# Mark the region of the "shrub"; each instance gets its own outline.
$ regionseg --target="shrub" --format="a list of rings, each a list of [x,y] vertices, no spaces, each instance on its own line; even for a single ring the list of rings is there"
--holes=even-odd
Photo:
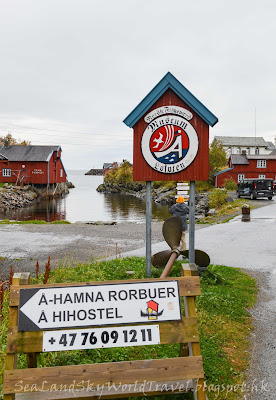
[[[208,191],[212,189],[212,184],[210,182],[206,181],[197,181],[196,184],[196,189],[197,193],[200,193]]]
[[[229,178],[224,180],[224,187],[228,190],[235,190],[236,192],[237,188],[237,184],[233,178],[231,177]]]
[[[227,193],[228,192],[224,189],[214,189],[209,195],[209,207],[210,209],[215,208],[219,208],[226,203]]]

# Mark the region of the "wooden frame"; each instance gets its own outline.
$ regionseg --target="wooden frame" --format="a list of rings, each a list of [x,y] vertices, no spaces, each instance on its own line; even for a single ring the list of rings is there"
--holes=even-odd
[[[30,332],[18,332],[18,312],[20,289],[29,287],[80,286],[88,283],[45,285],[30,285],[30,273],[15,274],[12,283],[10,299],[10,317],[7,341],[6,359],[3,388],[4,400],[40,400],[61,399],[114,398],[132,397],[136,396],[164,394],[164,390],[168,393],[179,393],[185,391],[194,390],[195,400],[206,400],[204,389],[204,373],[200,350],[195,308],[195,296],[200,294],[199,278],[197,277],[195,266],[182,265],[182,278],[165,278],[179,281],[180,294],[184,299],[184,311],[182,321],[163,322],[159,323],[161,344],[172,343],[180,343],[180,357],[168,359],[156,359],[92,364],[84,365],[37,368],[36,355],[42,351],[42,331]],[[17,369],[17,353],[26,353],[28,369]],[[106,282],[89,282],[89,284],[106,284]],[[134,281],[137,282],[150,281],[147,279]],[[126,281],[116,281],[116,283],[130,283]]]

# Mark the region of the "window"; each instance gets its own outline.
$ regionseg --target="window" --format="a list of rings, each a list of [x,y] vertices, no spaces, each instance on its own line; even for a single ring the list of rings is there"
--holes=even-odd
[[[11,169],[9,168],[3,168],[2,171],[2,176],[5,177],[11,177]]]
[[[63,177],[63,169],[60,169],[60,177]]]
[[[266,168],[266,160],[257,160],[257,168]]]
[[[266,177],[266,175],[259,175],[259,179],[265,179]]]
[[[237,149],[237,154],[241,154],[241,148],[239,146]]]
[[[245,176],[244,174],[238,174],[238,182],[242,182],[240,181],[244,180]]]
[[[259,148],[257,146],[255,149],[255,154],[258,155],[259,155]]]
[[[250,155],[250,148],[248,147],[246,151],[247,155]]]

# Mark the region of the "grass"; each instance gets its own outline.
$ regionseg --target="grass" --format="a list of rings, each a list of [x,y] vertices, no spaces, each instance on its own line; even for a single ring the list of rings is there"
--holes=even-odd
[[[4,219],[5,220],[0,220],[0,224],[47,224],[47,222],[43,220],[34,220],[18,221],[14,220]],[[58,221],[53,221],[49,223],[51,224],[70,224],[70,222],[65,220],[56,220]]]
[[[237,269],[221,266],[211,265],[208,272],[204,273],[201,280],[202,295],[197,298],[197,310],[199,325],[201,350],[203,357],[206,384],[215,389],[208,393],[209,400],[225,399],[225,392],[217,393],[218,385],[240,385],[244,380],[246,370],[248,366],[250,345],[248,336],[252,328],[251,321],[247,309],[253,306],[256,300],[257,291],[255,281],[247,275]],[[39,367],[117,361],[177,357],[179,350],[179,344],[167,345],[147,346],[64,352],[41,353],[38,358]],[[66,260],[59,268],[51,271],[48,283],[72,282],[145,278],[145,258],[132,258],[98,262],[94,261],[88,264],[81,264],[74,267],[68,267]],[[8,320],[8,300],[6,292],[3,310],[4,319],[0,329],[0,386],[2,383],[3,369]],[[171,276],[180,276],[180,263],[176,262],[171,272]],[[26,368],[26,359],[25,355],[19,355],[18,360],[19,368]],[[173,397],[179,399],[192,399],[192,394],[181,394]],[[230,392],[227,399],[238,399],[238,393]],[[160,277],[160,270],[153,268],[152,277]],[[169,395],[155,397],[161,399],[169,399]],[[130,270],[135,272],[131,277],[125,272]],[[37,283],[42,283],[43,275],[41,274]],[[32,278],[32,283],[36,283],[37,279]]]
[[[249,205],[251,209],[257,208],[257,204],[253,205],[250,203],[245,199],[236,199],[231,203],[227,203],[216,209],[216,215],[212,216],[208,216],[195,223],[200,224],[224,223],[227,222],[236,216],[241,210],[242,206],[246,204]],[[221,218],[226,216],[229,215],[229,219]]]

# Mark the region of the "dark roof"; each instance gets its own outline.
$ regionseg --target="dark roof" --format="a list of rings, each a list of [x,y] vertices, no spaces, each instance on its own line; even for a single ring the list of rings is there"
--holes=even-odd
[[[52,155],[53,152],[59,150],[61,146],[44,146],[22,145],[11,145],[8,149],[3,146],[0,149],[0,156],[2,155],[10,161],[16,161],[25,162],[29,161],[33,162],[38,161],[48,161]]]
[[[233,165],[245,165],[249,164],[248,160],[246,155],[233,155],[235,154],[231,155],[231,161]]]
[[[104,163],[103,165],[103,169],[108,169],[112,167],[112,163]]]
[[[254,146],[261,147],[266,147],[268,146],[266,141],[261,137],[244,137],[224,136],[215,136],[213,140],[217,140],[221,142],[223,146],[229,146],[256,147]]]
[[[213,126],[218,122],[217,117],[213,114],[187,89],[169,72],[160,80],[160,81],[147,95],[134,109],[125,119],[123,122],[128,126],[132,128],[135,124],[149,109],[169,88],[173,90],[178,96],[200,116],[208,125]]]
[[[276,149],[275,149],[268,155],[276,155]]]

